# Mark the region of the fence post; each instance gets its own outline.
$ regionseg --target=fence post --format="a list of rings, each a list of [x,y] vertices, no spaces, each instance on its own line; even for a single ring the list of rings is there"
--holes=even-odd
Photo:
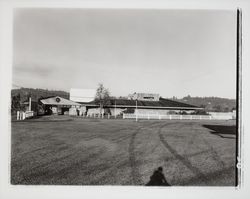
[[[180,120],[182,120],[182,115],[180,115]]]
[[[200,116],[200,121],[201,119],[201,114]]]
[[[149,119],[149,113],[148,115],[148,121]]]
[[[172,118],[170,114],[170,116],[170,121]]]
[[[125,119],[124,112],[123,114],[123,119]]]

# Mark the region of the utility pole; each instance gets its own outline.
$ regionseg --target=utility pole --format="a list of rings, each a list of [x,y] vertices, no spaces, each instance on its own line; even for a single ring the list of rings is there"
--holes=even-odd
[[[137,112],[138,114],[137,105],[137,98],[136,100],[136,123],[138,120]]]
[[[31,111],[31,97],[29,97],[29,111]]]
[[[116,99],[115,102],[115,114],[114,112],[115,116],[115,120],[116,118]]]

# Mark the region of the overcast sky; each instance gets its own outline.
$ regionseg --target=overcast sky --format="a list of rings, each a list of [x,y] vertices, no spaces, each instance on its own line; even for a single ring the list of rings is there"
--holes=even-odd
[[[96,88],[99,82],[103,83],[114,96],[125,96],[134,92],[143,92],[158,93],[165,98],[174,96],[181,97],[188,95],[195,96],[213,96],[235,98],[236,88],[236,11],[190,10],[150,10],[68,9],[16,9],[14,17],[13,84],[25,87],[54,89],[67,91],[71,88]]]

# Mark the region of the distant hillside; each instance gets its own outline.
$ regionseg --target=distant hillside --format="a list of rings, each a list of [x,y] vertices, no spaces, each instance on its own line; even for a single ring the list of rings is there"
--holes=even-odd
[[[193,105],[205,108],[206,111],[225,112],[231,111],[236,108],[236,101],[235,99],[231,99],[215,97],[195,97],[187,96],[181,99],[178,99],[174,97],[170,99],[175,100],[181,102],[187,103]]]
[[[27,100],[30,95],[32,100],[33,101],[37,101],[39,98],[44,97],[55,96],[59,96],[64,98],[69,99],[69,93],[64,91],[49,90],[41,89],[25,88],[22,88],[18,89],[12,89],[11,92],[11,97],[16,96],[20,94],[20,101],[22,102]]]

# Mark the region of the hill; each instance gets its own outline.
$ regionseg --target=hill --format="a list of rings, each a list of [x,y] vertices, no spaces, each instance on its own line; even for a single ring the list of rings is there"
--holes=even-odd
[[[236,101],[235,99],[231,99],[215,97],[192,97],[188,95],[188,96],[178,99],[175,97],[174,97],[170,99],[175,100],[181,102],[205,108],[206,111],[225,112],[231,111],[235,109],[236,107]]]
[[[11,92],[11,97],[12,99],[15,95],[16,96],[20,95],[20,101],[22,102],[27,100],[30,95],[32,100],[33,101],[38,101],[39,98],[44,97],[55,96],[59,96],[64,98],[69,99],[69,93],[64,91],[50,90],[42,89],[24,88],[21,88],[17,89],[12,89]]]

